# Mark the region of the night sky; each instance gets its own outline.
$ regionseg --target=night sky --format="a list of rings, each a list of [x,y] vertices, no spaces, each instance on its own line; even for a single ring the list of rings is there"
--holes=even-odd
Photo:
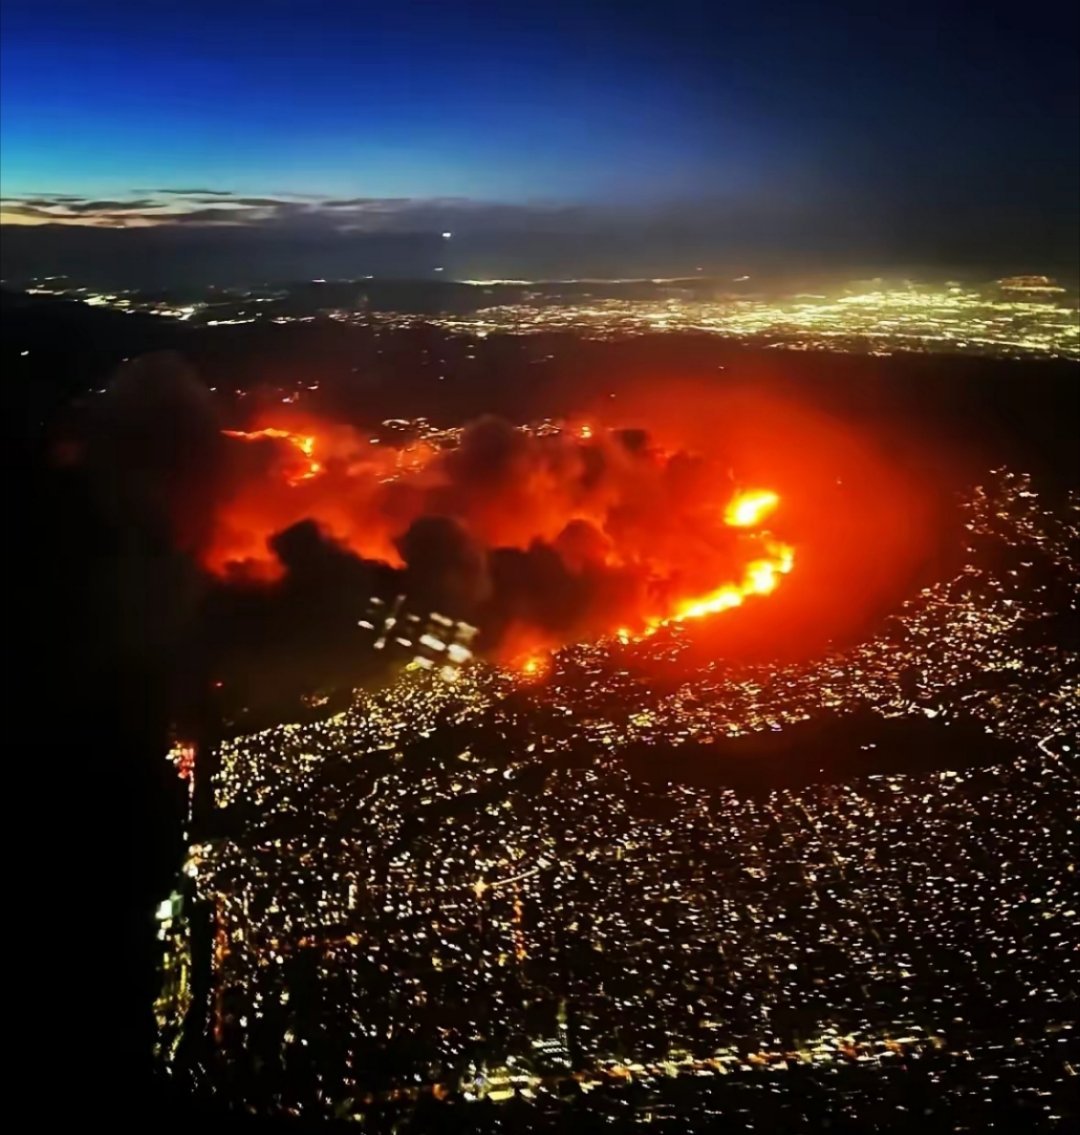
[[[408,270],[430,270],[438,258],[455,275],[556,270],[677,271],[728,264],[993,265],[1035,270],[1075,262],[1078,184],[1077,20],[1068,3],[905,3],[649,4],[555,0],[539,5],[304,0],[168,4],[3,0],[0,187],[10,242],[5,274],[146,257],[198,275],[204,248],[239,258],[262,237],[281,265],[336,274],[343,247],[362,248],[369,235],[455,232],[446,249],[409,242]]]

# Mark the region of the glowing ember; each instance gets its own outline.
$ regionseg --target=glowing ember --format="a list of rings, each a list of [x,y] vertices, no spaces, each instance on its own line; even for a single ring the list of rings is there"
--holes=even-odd
[[[530,677],[535,677],[539,676],[546,670],[550,660],[549,655],[534,654],[524,659],[520,664],[520,670],[523,675]]]
[[[753,527],[759,525],[766,515],[772,512],[779,503],[779,497],[775,492],[768,490],[741,493],[729,503],[725,512],[725,524],[738,527]]]
[[[196,764],[196,749],[192,743],[178,741],[168,753],[168,758],[173,764],[179,777],[184,780],[193,780]]]

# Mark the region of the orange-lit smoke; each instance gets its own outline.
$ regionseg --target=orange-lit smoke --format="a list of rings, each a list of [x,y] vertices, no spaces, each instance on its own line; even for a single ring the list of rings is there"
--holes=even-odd
[[[348,427],[309,419],[279,420],[224,434],[237,443],[232,479],[202,561],[216,575],[269,581],[285,571],[272,545],[273,536],[304,520],[314,521],[326,537],[361,557],[414,571],[427,582],[444,570],[455,582],[455,593],[502,621],[506,656],[520,658],[524,673],[541,674],[540,651],[571,639],[611,633],[630,639],[667,624],[716,614],[773,592],[794,564],[794,551],[763,526],[783,510],[780,495],[769,489],[737,489],[728,469],[701,455],[652,446],[644,434],[585,425],[542,437],[487,418],[467,426],[457,447],[443,450],[423,441],[399,447],[382,444]]]

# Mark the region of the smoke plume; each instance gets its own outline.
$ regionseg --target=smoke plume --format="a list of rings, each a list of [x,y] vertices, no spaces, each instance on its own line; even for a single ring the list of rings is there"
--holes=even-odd
[[[595,427],[585,423],[533,431],[487,416],[466,425],[455,444],[420,439],[400,447],[387,446],[362,430],[295,414],[273,413],[241,430],[230,431],[227,483],[201,558],[210,573],[237,582],[273,584],[287,572],[275,536],[302,522],[314,522],[324,539],[364,559],[396,567],[411,603],[479,624],[488,647],[509,639],[547,645],[623,630],[640,634],[664,621],[737,605],[750,593],[767,594],[791,567],[791,552],[766,531],[755,512],[746,522],[732,520],[727,508],[741,489],[723,463],[703,454],[654,443],[645,430]],[[780,502],[768,493],[760,520]]]

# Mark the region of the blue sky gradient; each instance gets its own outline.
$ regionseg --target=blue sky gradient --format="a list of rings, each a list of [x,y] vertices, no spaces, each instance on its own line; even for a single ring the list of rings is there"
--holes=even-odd
[[[4,221],[123,225],[190,212],[213,224],[199,201],[158,202],[145,212],[83,209],[74,215],[34,200],[62,194],[115,203],[170,189],[214,189],[241,197],[409,199],[427,222],[449,224],[455,212],[432,205],[452,198],[493,208],[521,208],[520,225],[570,205],[605,223],[692,223],[715,235],[720,221],[745,228],[840,225],[849,241],[863,232],[900,247],[912,238],[929,247],[960,224],[968,241],[1059,249],[1076,230],[1078,98],[1075,11],[1060,0],[1048,0],[1035,13],[1014,1],[913,0],[903,5],[702,2],[636,5],[630,0],[549,0],[544,5],[351,0],[191,0],[186,4],[3,0],[0,28],[0,189]],[[290,207],[243,213],[245,224],[311,224],[316,215]]]

